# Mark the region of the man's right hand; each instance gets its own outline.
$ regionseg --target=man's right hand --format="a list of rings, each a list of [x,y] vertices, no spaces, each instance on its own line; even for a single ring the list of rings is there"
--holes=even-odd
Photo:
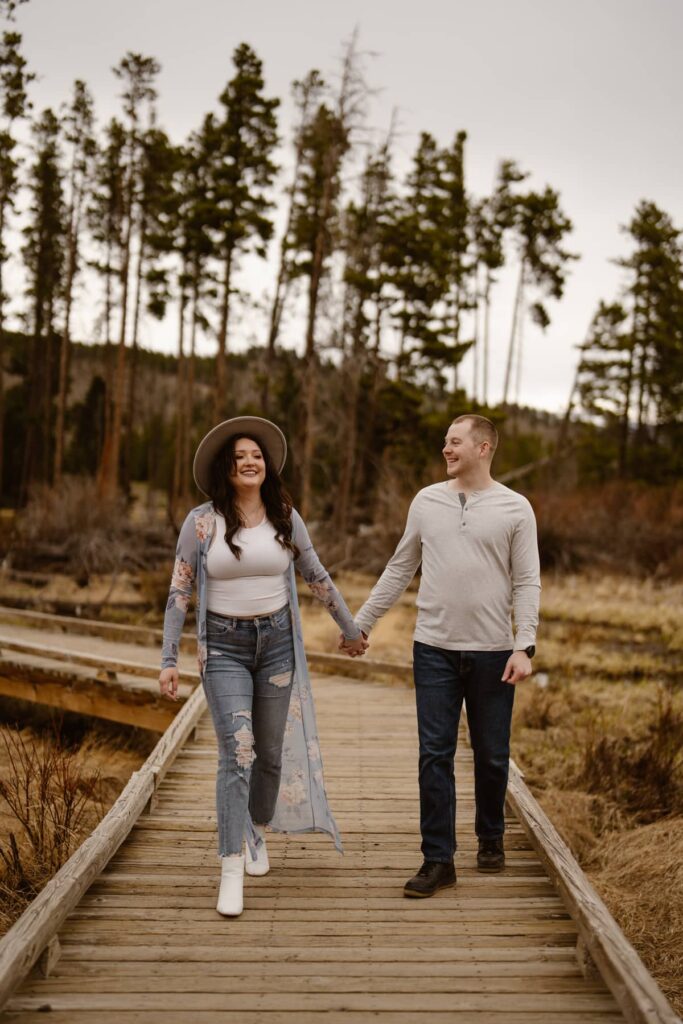
[[[159,677],[159,684],[161,695],[166,696],[172,700],[178,700],[179,673],[177,668],[171,667],[162,670]]]

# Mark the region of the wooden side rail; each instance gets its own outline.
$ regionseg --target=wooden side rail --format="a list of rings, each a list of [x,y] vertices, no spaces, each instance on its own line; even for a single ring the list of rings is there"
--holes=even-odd
[[[122,642],[161,647],[162,631],[158,629],[89,620],[0,607],[0,623],[27,625],[65,633],[92,635]],[[307,655],[310,669],[327,674],[340,674],[350,678],[363,679],[372,678],[381,681],[412,685],[412,667],[410,663],[379,660],[368,656],[352,659],[343,654],[309,651]],[[100,667],[106,671],[127,673],[133,675],[157,675],[156,668],[99,656],[91,656],[74,652],[62,653],[58,647],[19,641],[5,641],[0,636],[0,649],[34,654],[55,660],[68,660],[75,663]],[[181,638],[181,649],[192,653],[196,646],[195,637],[188,633]],[[180,682],[198,682],[198,672],[180,672]]]
[[[577,926],[584,949],[588,952],[630,1024],[682,1024],[680,1020],[584,873],[580,866],[525,783],[518,767],[511,760],[507,797],[509,804],[520,820],[531,842],[563,899]]]
[[[156,678],[160,672],[158,666],[114,658],[98,654],[91,655],[69,649],[27,641],[14,641],[0,636],[0,655],[4,651],[26,654],[55,661],[63,661],[90,667],[95,667],[106,673],[110,673],[114,676],[118,673],[135,676]],[[199,680],[199,672],[179,670],[179,678],[181,682],[197,684]]]
[[[51,880],[0,942],[0,1009],[4,1006],[12,992],[36,963],[50,943],[53,957],[58,946],[53,940],[63,922],[124,841],[153,796],[157,786],[172,764],[179,751],[195,728],[206,707],[203,689],[197,688],[182,709],[141,768],[135,772],[117,800],[98,826]]]

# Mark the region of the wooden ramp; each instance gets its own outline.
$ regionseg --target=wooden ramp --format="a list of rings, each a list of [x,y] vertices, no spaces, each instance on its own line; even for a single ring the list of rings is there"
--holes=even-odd
[[[214,792],[216,749],[210,718],[203,714],[194,741],[186,742],[155,794],[152,811],[139,817],[127,839],[60,928],[61,955],[48,978],[33,972],[8,1001],[2,1022],[70,1024],[177,1024],[196,1020],[205,1024],[306,1024],[313,1021],[448,1024],[528,1024],[620,1021],[625,1019],[601,977],[584,978],[576,957],[577,928],[516,817],[508,819],[506,873],[489,877],[476,872],[471,753],[462,741],[458,755],[458,886],[427,900],[405,900],[401,886],[420,864],[414,697],[410,690],[332,677],[315,677],[315,691],[329,797],[345,841],[345,856],[337,854],[327,836],[270,837],[272,871],[267,877],[247,880],[244,916],[234,920],[220,918],[214,909],[219,869],[216,854]]]

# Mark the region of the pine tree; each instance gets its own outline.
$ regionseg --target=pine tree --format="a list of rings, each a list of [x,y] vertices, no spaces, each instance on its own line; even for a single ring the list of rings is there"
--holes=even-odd
[[[421,371],[435,376],[442,386],[444,368],[458,364],[468,345],[458,351],[449,344],[453,332],[442,307],[449,292],[452,261],[444,214],[444,182],[442,174],[441,152],[435,139],[427,133],[422,133],[406,183],[406,193],[396,205],[393,219],[387,231],[387,257],[390,268],[390,281],[395,300],[392,306],[392,317],[399,333],[399,348],[396,364],[398,378],[415,379],[415,375]]]
[[[113,328],[114,311],[117,301],[118,267],[120,263],[123,228],[126,132],[122,124],[115,118],[109,122],[105,131],[104,145],[98,150],[95,160],[94,184],[87,212],[87,220],[91,238],[95,245],[97,255],[89,263],[103,279],[104,285],[103,305],[99,320],[99,333],[104,337],[105,353],[104,429],[98,467],[101,463],[105,438],[111,438],[113,414],[114,369]]]
[[[300,177],[303,165],[305,133],[311,117],[311,112],[319,106],[324,85],[323,79],[317,70],[312,70],[303,81],[294,81],[292,90],[298,113],[298,120],[294,135],[294,164],[291,182],[287,190],[288,206],[285,225],[280,243],[278,272],[271,307],[261,399],[264,415],[269,415],[271,378],[274,366],[275,352],[286,302],[294,279],[293,254],[294,243],[293,234],[298,197],[301,187]]]
[[[470,341],[463,344],[461,334],[463,312],[471,309],[470,280],[474,265],[470,257],[470,203],[465,187],[464,157],[466,133],[461,131],[456,134],[452,147],[441,152],[441,177],[440,186],[443,196],[440,248],[445,251],[445,276],[449,285],[446,300],[448,306],[449,332],[452,337],[453,391],[458,391],[458,366],[464,355],[474,342]]]
[[[280,100],[264,96],[263,63],[248,45],[243,43],[236,48],[233,57],[235,73],[219,98],[224,110],[223,119],[212,123],[215,130],[211,160],[212,177],[211,190],[216,209],[215,251],[222,268],[222,277],[220,285],[218,343],[214,400],[214,418],[218,419],[228,411],[232,387],[226,376],[226,360],[231,300],[234,290],[234,275],[241,255],[251,249],[264,258],[267,244],[273,233],[273,224],[269,214],[273,206],[269,193],[277,170],[273,157],[277,141],[276,111]]]
[[[514,225],[514,216],[516,199],[513,187],[527,177],[513,161],[505,160],[499,165],[493,190],[491,195],[473,205],[470,224],[474,254],[475,308],[477,323],[483,319],[481,332],[482,366],[482,401],[484,406],[489,405],[490,371],[490,315],[492,287],[496,282],[495,273],[505,266],[505,237]],[[475,378],[473,397],[478,398],[478,386]],[[483,305],[483,317],[479,313],[479,304]]]
[[[23,252],[28,281],[28,292],[31,302],[31,351],[29,367],[29,385],[26,439],[20,496],[24,500],[32,483],[37,479],[50,482],[53,375],[53,345],[55,334],[55,320],[63,282],[66,229],[64,216],[63,175],[61,165],[59,121],[52,110],[46,109],[33,129],[35,157],[30,169],[29,188],[31,198],[28,224],[24,230],[25,242]]]
[[[377,376],[377,327],[382,305],[382,293],[386,283],[385,252],[384,248],[385,232],[392,200],[390,157],[391,132],[386,142],[377,152],[368,153],[363,173],[359,200],[350,202],[344,214],[343,239],[345,254],[344,280],[347,294],[343,339],[344,358],[340,371],[344,384],[343,428],[341,434],[341,465],[334,520],[341,538],[347,535],[354,498],[362,380],[368,368],[372,371],[371,389]],[[366,410],[366,424],[373,413],[371,408]]]
[[[129,383],[125,418],[125,443],[121,477],[124,488],[128,488],[130,480],[132,443],[135,427],[137,376],[140,325],[145,312],[160,320],[164,318],[170,297],[170,265],[167,257],[172,250],[178,201],[174,180],[180,165],[179,152],[171,143],[165,132],[152,126],[142,135],[140,148],[137,226],[136,267],[134,275],[134,289],[132,328],[128,369]]]
[[[68,174],[66,208],[67,244],[64,290],[64,319],[60,347],[58,396],[55,432],[54,479],[55,486],[61,482],[64,453],[65,417],[67,400],[71,337],[71,323],[74,289],[80,269],[83,222],[88,193],[92,183],[96,145],[93,134],[94,122],[92,98],[85,84],[78,79],[74,86],[74,95],[64,121],[64,138],[70,149],[70,164]]]
[[[4,359],[5,313],[4,268],[9,256],[6,243],[6,234],[9,219],[20,184],[19,177],[19,162],[16,156],[16,140],[13,133],[14,125],[26,116],[30,108],[27,93],[28,86],[35,76],[27,71],[27,65],[20,49],[22,38],[18,33],[4,32],[0,46],[0,113],[3,119],[3,124],[0,130],[0,495],[3,491],[4,442]],[[12,2],[5,5],[4,13],[10,18],[16,4]]]
[[[569,260],[577,258],[562,247],[564,236],[572,230],[572,223],[560,207],[559,194],[548,186],[542,193],[531,191],[517,198],[514,209],[514,227],[519,259],[519,275],[515,298],[502,401],[507,405],[512,379],[513,361],[517,360],[517,377],[516,396],[519,401],[522,360],[522,333],[527,310],[527,291],[533,286],[541,293],[541,297],[562,298]],[[542,328],[548,327],[550,320],[546,307],[539,299],[528,308],[533,321]]]
[[[154,81],[161,68],[155,59],[129,52],[114,69],[115,76],[124,83],[123,102],[127,121],[122,194],[120,260],[118,270],[120,293],[119,333],[113,395],[113,405],[109,430],[105,438],[99,474],[100,493],[111,497],[119,487],[120,459],[125,396],[126,370],[126,350],[130,289],[130,274],[135,232],[138,222],[139,206],[141,154],[143,135],[153,118],[153,104],[156,97]],[[144,125],[145,112],[148,124]]]
[[[681,235],[668,214],[651,202],[642,201],[625,229],[633,244],[633,253],[617,262],[626,272],[626,284],[620,304],[601,303],[579,365],[579,389],[584,411],[605,428],[607,437],[613,437],[617,471],[621,477],[635,476],[655,482],[676,476],[683,468],[680,452],[683,439],[683,249]]]

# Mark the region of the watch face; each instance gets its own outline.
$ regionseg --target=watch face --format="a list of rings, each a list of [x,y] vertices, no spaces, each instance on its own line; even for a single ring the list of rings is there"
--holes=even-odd
[[[535,654],[536,650],[535,645],[529,645],[525,650],[525,652],[529,658],[533,658]]]

